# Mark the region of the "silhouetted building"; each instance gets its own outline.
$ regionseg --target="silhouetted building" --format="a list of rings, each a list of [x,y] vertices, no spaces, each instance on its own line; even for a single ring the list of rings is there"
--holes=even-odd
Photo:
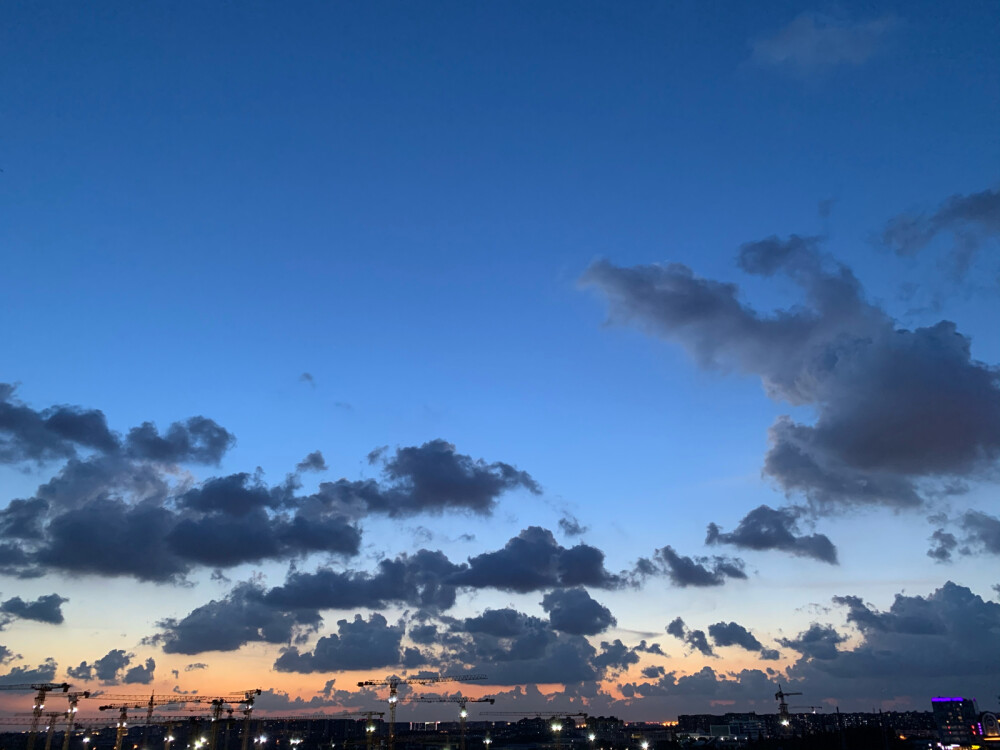
[[[975,739],[983,735],[983,728],[980,722],[979,713],[975,700],[958,697],[934,697],[932,701],[932,709],[941,743],[945,745],[971,746]]]

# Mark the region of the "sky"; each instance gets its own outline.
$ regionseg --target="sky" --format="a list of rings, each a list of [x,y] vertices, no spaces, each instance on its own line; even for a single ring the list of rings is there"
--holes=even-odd
[[[657,722],[685,713],[775,712],[778,684],[832,710],[928,709],[932,695],[966,695],[995,710],[1000,652],[1000,336],[1000,7],[994,2],[875,3],[438,2],[434,3],[4,3],[0,10],[0,325],[0,685],[56,680],[94,691],[216,694],[260,686],[262,713],[379,709],[386,691],[355,687],[359,679],[485,673],[487,680],[403,688],[401,694],[496,696],[495,710],[575,710]],[[448,718],[437,705],[402,702],[398,719]],[[3,692],[0,710],[24,710],[29,695]]]

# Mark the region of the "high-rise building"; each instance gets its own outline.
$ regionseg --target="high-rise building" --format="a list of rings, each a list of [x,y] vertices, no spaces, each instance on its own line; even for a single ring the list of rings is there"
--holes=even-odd
[[[960,697],[934,697],[932,701],[932,708],[939,735],[940,742],[946,746],[953,746],[970,747],[975,739],[983,735],[983,728],[980,720],[978,708],[974,699],[968,699]]]

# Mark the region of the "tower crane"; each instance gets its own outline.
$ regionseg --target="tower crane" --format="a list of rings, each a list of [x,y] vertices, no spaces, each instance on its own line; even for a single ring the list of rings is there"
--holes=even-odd
[[[819,711],[823,710],[824,706],[808,706],[803,705],[799,706],[790,706],[791,709],[808,709],[811,713],[815,714]]]
[[[466,750],[466,720],[468,715],[467,706],[468,703],[480,703],[487,702],[492,705],[495,703],[495,699],[491,697],[472,699],[467,697],[460,696],[456,697],[432,698],[418,697],[411,699],[411,702],[442,703],[442,702],[457,703],[459,706],[460,728],[460,750]]]
[[[241,692],[232,694],[235,696],[241,696],[237,702],[244,718],[243,725],[242,750],[248,750],[251,716],[256,697],[262,694],[261,688],[255,689],[248,689]]]
[[[63,739],[62,750],[69,750],[70,740],[74,726],[78,709],[78,703],[81,698],[90,698],[90,691],[78,691],[72,692],[66,694],[69,702],[69,706],[66,713],[67,719],[67,724]]]
[[[127,731],[128,713],[129,709],[146,709],[146,725],[149,726],[151,722],[154,708],[160,706],[193,702],[201,702],[208,700],[200,696],[163,696],[158,698],[152,693],[148,700],[142,700],[137,696],[127,696],[132,699],[130,702],[116,703],[99,706],[99,711],[112,710],[120,711],[118,723],[114,750],[121,750],[122,742]]]
[[[779,701],[779,720],[782,726],[787,727],[790,723],[788,708],[785,698],[796,695],[802,695],[802,692],[784,692],[779,682],[779,688],[774,697]]]
[[[371,679],[358,682],[358,687],[375,686],[389,686],[389,696],[388,700],[390,708],[389,739],[388,750],[395,750],[395,728],[396,706],[398,699],[398,685],[403,684],[433,684],[443,682],[486,680],[487,674],[464,674],[460,675],[420,678],[400,678],[394,675],[383,679]]]
[[[38,691],[33,707],[32,718],[26,750],[34,750],[34,745],[36,740],[38,725],[44,710],[46,695],[50,692],[58,691],[67,692],[71,686],[66,683],[31,683],[27,684],[13,684],[0,686],[0,690],[31,691]]]
[[[217,742],[219,722],[226,704],[241,705],[248,702],[251,709],[255,697],[261,694],[261,689],[247,689],[249,690],[238,691],[222,696],[210,699],[212,708],[211,715],[211,726],[208,750],[215,750]],[[244,711],[248,721],[249,723],[249,711]],[[234,711],[229,709],[230,717]]]

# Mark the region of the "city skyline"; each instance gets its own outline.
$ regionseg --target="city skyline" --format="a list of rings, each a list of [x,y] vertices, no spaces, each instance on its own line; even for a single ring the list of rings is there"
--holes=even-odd
[[[543,3],[331,6],[11,5],[0,9],[5,132],[0,147],[0,239],[8,283],[0,308],[6,334],[0,396],[0,684],[67,680],[80,689],[218,693],[261,686],[260,711],[373,708],[387,696],[356,684],[380,676],[483,672],[489,679],[433,692],[497,697],[497,710],[570,710],[655,722],[687,713],[774,712],[776,685],[840,710],[926,710],[932,695],[976,695],[982,710],[996,710],[1000,661],[1000,507],[1000,341],[996,329],[1000,283],[1000,17],[994,5],[772,3],[762,7]],[[0,692],[0,710],[24,708],[19,696]],[[403,701],[398,720],[421,715]]]

